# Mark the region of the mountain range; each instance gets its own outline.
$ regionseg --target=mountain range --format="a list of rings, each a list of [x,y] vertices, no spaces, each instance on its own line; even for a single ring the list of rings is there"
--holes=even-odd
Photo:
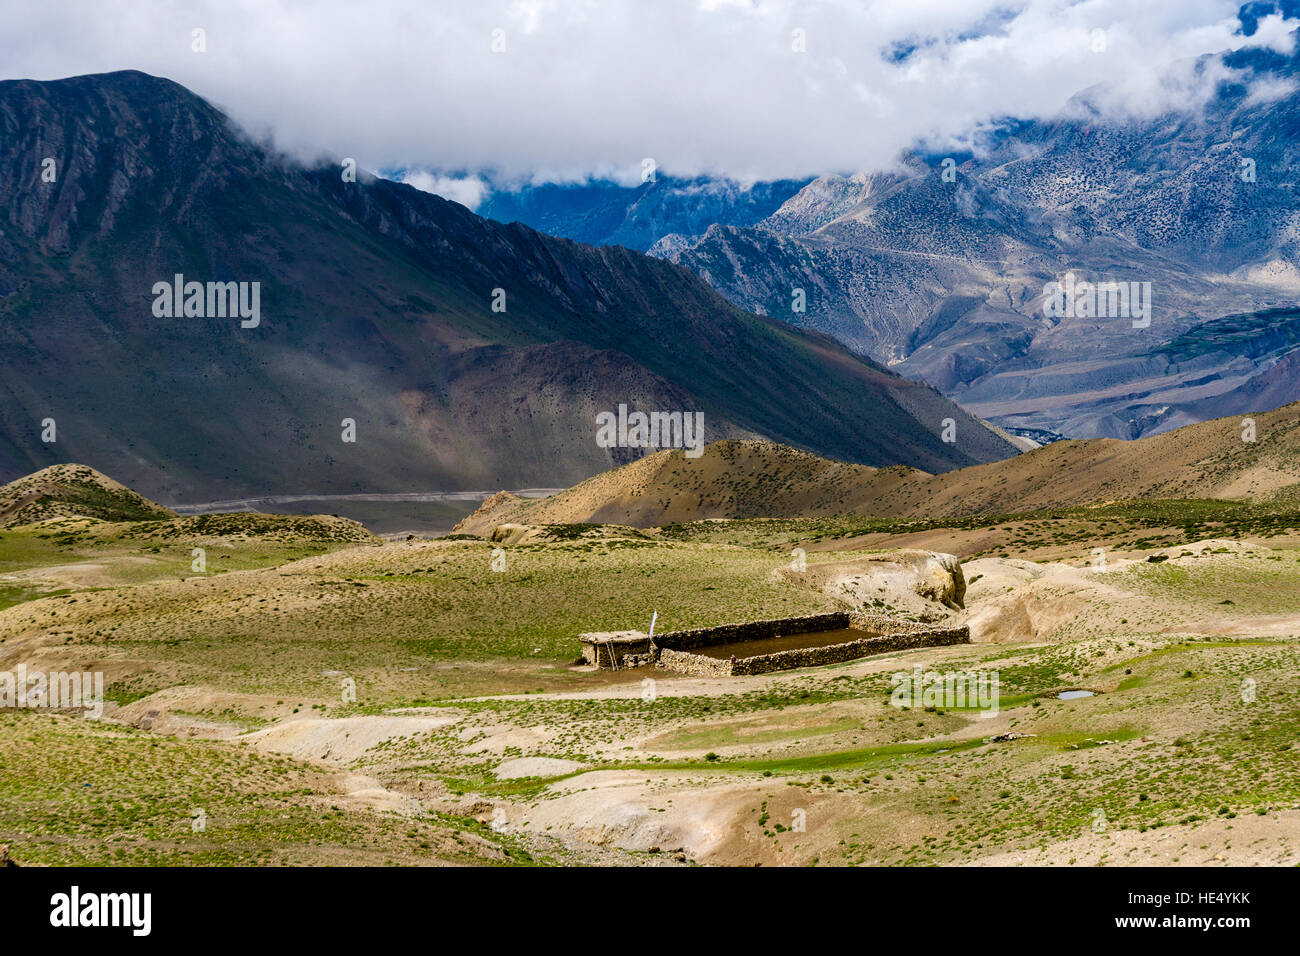
[[[45,82],[0,82],[0,344],[6,357],[0,404],[0,480],[61,462],[86,462],[160,501],[176,502],[290,493],[349,493],[564,486],[644,454],[642,448],[602,448],[594,442],[596,413],[618,408],[704,413],[705,438],[766,439],[869,465],[903,464],[936,471],[1015,455],[1016,445],[924,384],[905,379],[821,333],[745,312],[682,266],[617,246],[595,247],[478,217],[462,206],[404,185],[348,171],[346,164],[308,168],[251,139],[214,106],[170,80],[130,71]],[[225,282],[258,307],[254,318],[225,305]]]
[[[1041,438],[1136,437],[1300,397],[1300,97],[1300,43],[1291,56],[1256,48],[1201,59],[1194,67],[1200,77],[1228,76],[1201,107],[1121,120],[1100,106],[1110,92],[1103,87],[1079,93],[1054,120],[1006,120],[988,133],[974,152],[947,156],[913,150],[891,171],[822,176],[807,183],[764,218],[752,222],[755,207],[716,206],[717,220],[701,231],[683,219],[643,248],[689,268],[742,308],[832,335],[858,353],[935,386],[968,410],[1012,430]],[[1081,281],[1150,283],[1150,324],[1136,326],[1127,315],[1053,317],[1043,309],[1049,288],[1071,274]],[[562,236],[585,228],[591,208],[610,205],[609,187],[595,185],[585,206],[571,187],[562,208],[541,191],[487,207],[490,215],[524,212]],[[1255,2],[1240,11],[1244,33],[1276,5]],[[1225,328],[1252,331],[1230,343],[1221,335]],[[642,199],[625,194],[629,217]],[[1297,4],[1283,4],[1286,15],[1300,16]]]
[[[548,234],[558,235],[595,245],[618,245],[645,252],[669,235],[698,235],[720,221],[738,227],[756,225],[773,215],[811,180],[783,180],[743,184],[729,179],[703,176],[680,178],[646,171],[642,182],[629,186],[601,179],[580,183],[490,183],[490,191],[475,212],[502,223],[519,221]]]

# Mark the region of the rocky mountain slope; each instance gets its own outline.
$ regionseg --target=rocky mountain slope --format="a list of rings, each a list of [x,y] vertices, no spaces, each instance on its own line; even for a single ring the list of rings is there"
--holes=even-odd
[[[0,342],[6,369],[0,384],[0,479],[61,461],[88,461],[162,501],[191,501],[269,494],[564,486],[643,454],[640,449],[597,446],[594,415],[626,403],[631,409],[703,412],[706,438],[767,438],[847,460],[938,470],[1012,455],[1014,447],[930,389],[856,357],[829,337],[743,312],[680,266],[619,247],[596,248],[479,218],[461,206],[387,180],[346,180],[340,165],[307,170],[251,141],[217,109],[174,83],[133,71],[52,81],[0,82]],[[211,288],[176,310],[165,290],[179,274],[185,283],[243,283],[248,316],[218,309]],[[961,443],[940,440],[944,418],[958,421]]]
[[[1056,442],[1008,460],[935,475],[904,467],[875,468],[832,461],[775,444],[727,440],[710,445],[695,461],[669,450],[590,479],[551,498],[525,500],[505,493],[495,495],[456,527],[458,532],[487,535],[500,524],[564,524],[599,522],[646,527],[713,518],[793,517],[851,514],[924,518],[1023,512],[1107,501],[1167,498],[1216,498],[1258,502],[1300,500],[1300,407],[1299,403],[1252,416],[1254,441],[1242,440],[1247,428],[1239,417],[1216,419],[1138,440],[1099,439]]]
[[[1289,335],[1249,352],[1206,337],[1202,348],[1170,351],[1170,343],[1195,339],[1216,322],[1248,322],[1271,334],[1300,294],[1300,154],[1295,133],[1300,127],[1300,50],[1290,57],[1258,51],[1206,59],[1199,66],[1235,71],[1201,112],[1122,122],[1108,120],[1092,105],[1102,90],[1078,96],[1058,122],[1010,123],[988,139],[982,155],[951,158],[952,175],[944,179],[944,156],[911,155],[894,174],[816,179],[769,218],[749,228],[720,222],[697,237],[669,236],[651,250],[688,266],[741,306],[830,333],[855,349],[934,385],[971,410],[1003,425],[1045,429],[1076,437],[1138,437],[1222,414],[1245,413],[1266,393],[1279,402],[1300,399],[1300,382],[1289,374],[1299,342]],[[1080,280],[1151,283],[1150,324],[1135,326],[1131,316],[1047,315],[1044,288],[1071,272]],[[791,308],[796,287],[805,290],[806,312]]]
[[[806,179],[742,184],[729,180],[704,177],[685,179],[656,172],[653,178],[629,187],[605,179],[581,183],[509,184],[495,187],[476,211],[481,215],[503,223],[521,222],[542,232],[596,245],[618,245],[645,251],[669,234],[698,235],[718,221],[740,226],[753,225],[773,215],[807,183]]]
[[[1261,327],[1300,298],[1300,163],[1295,134],[1300,125],[1300,44],[1290,56],[1256,47],[1194,63],[1194,84],[1224,74],[1209,102],[1154,116],[1124,119],[1100,104],[1117,99],[1106,87],[1085,91],[1050,121],[1007,120],[984,136],[976,154],[906,154],[894,170],[819,176],[762,216],[765,203],[699,202],[688,215],[664,214],[673,186],[646,191],[596,187],[534,187],[502,197],[502,210],[558,234],[600,243],[630,242],[691,268],[743,308],[826,333],[904,374],[927,381],[970,410],[1021,432],[1130,438],[1260,406],[1264,394],[1281,404],[1300,398],[1294,367],[1298,342],[1269,335],[1269,348],[1169,351],[1170,342],[1196,335],[1203,324],[1245,320]],[[1046,316],[1044,287],[1071,273],[1084,280],[1151,283],[1151,322],[1135,329],[1128,316]],[[1248,3],[1238,11],[1243,35],[1252,35],[1261,17],[1276,13],[1300,22],[1300,4]],[[733,184],[696,180],[693,195],[731,196]]]

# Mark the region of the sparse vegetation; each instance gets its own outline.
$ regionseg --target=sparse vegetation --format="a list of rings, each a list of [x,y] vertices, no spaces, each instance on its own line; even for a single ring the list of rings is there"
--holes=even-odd
[[[383,544],[366,535],[352,542],[307,519],[241,515],[115,523],[70,517],[0,532],[0,573],[27,573],[0,614],[0,651],[34,642],[76,667],[93,660],[108,670],[109,724],[29,712],[0,714],[0,836],[31,862],[230,863],[456,860],[519,864],[581,860],[682,862],[670,853],[595,847],[575,838],[571,823],[604,772],[618,774],[621,805],[662,820],[694,819],[724,793],[753,795],[709,812],[746,814],[762,844],[723,842],[714,860],[890,864],[947,863],[1029,852],[1088,860],[1094,812],[1104,811],[1108,833],[1156,834],[1254,821],[1264,828],[1300,807],[1295,691],[1300,688],[1300,633],[1279,633],[1277,615],[1299,615],[1300,553],[1228,542],[1247,527],[1286,531],[1284,512],[1212,502],[1149,502],[986,518],[907,520],[851,517],[695,522],[654,531],[586,524],[549,527],[535,542],[506,546],[506,571],[491,570],[492,544],[474,537]],[[1089,593],[1086,615],[1065,615],[1036,641],[910,650],[882,669],[872,659],[757,678],[689,682],[658,671],[595,672],[572,666],[579,631],[647,626],[656,611],[659,630],[828,610],[834,600],[784,574],[792,546],[807,546],[809,566],[873,552],[921,532],[936,543],[977,532],[989,557],[967,578],[977,603],[1024,587],[1025,555],[1060,549]],[[971,705],[892,707],[890,669],[996,670],[1000,715],[990,723]],[[413,819],[357,803],[319,763],[377,781],[393,801],[417,799],[426,811]],[[1092,547],[1106,547],[1115,563],[1140,540],[1168,558],[1090,570]],[[213,825],[200,834],[188,830],[189,806],[204,806]],[[189,551],[207,541],[208,572],[192,573]],[[324,737],[301,736],[302,719],[324,720]],[[1058,693],[1093,688],[1096,696],[1061,701]],[[1251,704],[1243,703],[1243,677],[1256,681]],[[342,679],[355,681],[356,700],[340,696]]]

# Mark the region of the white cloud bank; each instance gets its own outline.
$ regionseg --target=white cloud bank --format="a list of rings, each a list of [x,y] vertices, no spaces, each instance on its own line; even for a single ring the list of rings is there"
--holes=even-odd
[[[0,45],[0,67],[6,78],[63,76],[130,68],[172,77],[293,151],[355,157],[366,168],[494,171],[502,176],[577,179],[593,174],[639,177],[643,157],[674,174],[718,173],[742,180],[886,168],[912,142],[957,143],[971,130],[1002,116],[1039,117],[1057,114],[1073,94],[1105,80],[1113,87],[1093,102],[1108,111],[1146,114],[1168,108],[1194,108],[1207,87],[1188,66],[1192,57],[1252,44],[1290,49],[1290,26],[1272,17],[1250,41],[1236,35],[1236,0],[825,0],[816,3],[779,0],[484,0],[456,3],[433,0],[173,0],[59,0],[9,6]],[[430,178],[419,188],[452,189],[473,200],[476,179],[438,184]],[[206,53],[192,52],[194,28],[205,30]]]
[[[466,206],[472,210],[477,208],[489,192],[489,186],[478,176],[452,177],[436,174],[421,170],[407,170],[401,176],[400,181],[422,191],[432,193]]]

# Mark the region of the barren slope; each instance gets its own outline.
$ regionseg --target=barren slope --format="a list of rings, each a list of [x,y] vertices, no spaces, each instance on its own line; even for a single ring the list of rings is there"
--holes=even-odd
[[[51,466],[0,487],[0,528],[14,527],[52,518],[85,517],[108,521],[126,521],[176,518],[175,513],[141,496],[123,485],[87,466],[75,464]]]
[[[772,443],[731,441],[713,443],[698,460],[687,459],[681,452],[663,452],[626,467],[604,473],[550,498],[527,500],[498,494],[456,527],[461,533],[484,534],[500,523],[624,523],[642,527],[709,518],[786,517],[853,513],[919,517],[1030,511],[1093,502],[1141,498],[1215,498],[1263,500],[1293,492],[1300,483],[1300,403],[1253,416],[1257,440],[1244,442],[1242,418],[1217,419],[1137,441],[1102,439],[1054,443],[1008,460],[937,475],[900,467],[880,469],[834,462]]]

